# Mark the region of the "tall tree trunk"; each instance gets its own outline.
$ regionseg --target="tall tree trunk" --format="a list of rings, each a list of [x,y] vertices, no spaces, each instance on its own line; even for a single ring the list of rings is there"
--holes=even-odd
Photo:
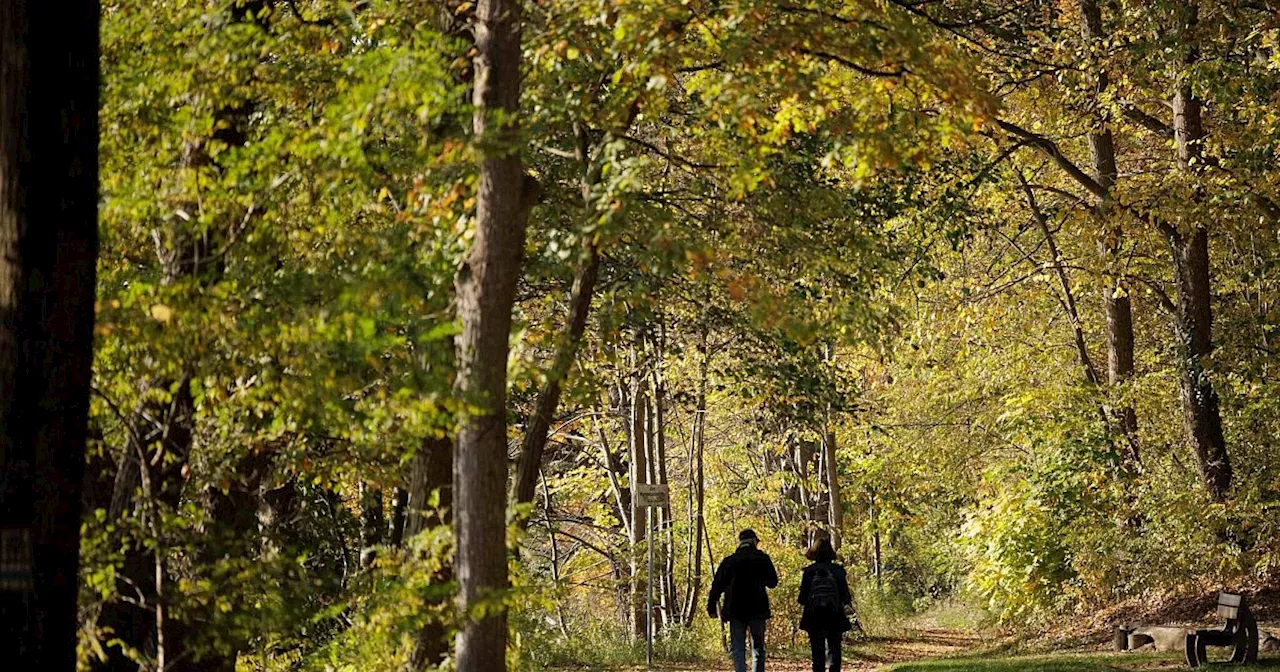
[[[192,554],[199,566],[211,566],[224,557],[251,558],[261,551],[263,538],[260,533],[259,513],[263,499],[263,488],[274,462],[274,452],[255,445],[235,466],[234,478],[225,493],[218,487],[207,487],[201,497],[207,514],[207,524],[201,531],[205,543]],[[216,644],[206,648],[193,646],[193,637],[203,629],[209,631],[208,623],[228,623],[216,618],[213,605],[197,607],[177,618],[169,618],[165,586],[174,582],[165,563],[166,546],[162,541],[155,553],[157,669],[178,672],[236,672],[238,651],[244,650],[250,643],[236,633],[218,632],[216,637],[205,636]],[[155,539],[163,539],[158,527],[152,531]],[[243,604],[236,604],[236,609],[243,613]],[[155,513],[149,513],[148,518],[155,521]]]
[[[665,356],[663,325],[660,318],[656,333],[651,339],[652,352],[650,360],[649,377],[651,386],[652,406],[650,417],[650,432],[655,483],[669,484],[666,454],[665,417],[666,390],[662,372]],[[657,509],[656,533],[660,536],[654,541],[659,544],[658,575],[658,629],[673,621],[676,608],[674,573],[674,527],[669,506]]]
[[[707,392],[710,356],[710,350],[707,340],[707,328],[704,317],[700,335],[700,347],[702,357],[699,368],[699,384],[692,435],[692,466],[690,514],[691,520],[690,541],[693,558],[691,579],[687,587],[683,618],[686,627],[690,627],[697,612],[698,597],[700,593],[703,577],[702,539],[705,529],[704,509],[705,491],[704,453],[705,441],[705,423],[707,404]]]
[[[370,567],[376,559],[376,546],[382,543],[386,526],[382,490],[362,480],[359,485],[360,497],[360,534],[361,552],[360,559],[362,567]]]
[[[631,536],[631,490],[622,485],[623,464],[609,446],[609,436],[604,433],[604,421],[600,419],[601,408],[596,403],[595,412],[595,439],[600,445],[600,455],[603,459],[604,465],[604,474],[609,480],[609,488],[613,493],[613,503],[618,509],[618,520],[622,521],[622,530],[627,536]]]
[[[1178,289],[1177,313],[1175,319],[1180,346],[1179,369],[1179,386],[1188,440],[1192,447],[1203,483],[1216,500],[1224,500],[1232,484],[1233,473],[1224,438],[1218,396],[1205,368],[1213,353],[1210,259],[1208,229],[1197,216],[1188,226],[1181,228],[1170,225],[1162,227],[1172,252]],[[1194,181],[1203,161],[1202,153],[1205,134],[1201,117],[1201,105],[1184,73],[1179,81],[1173,98],[1174,136],[1180,167],[1190,181]],[[1180,28],[1189,47],[1187,66],[1193,65],[1199,57],[1194,34],[1198,21],[1198,2],[1184,3]]]
[[[1091,356],[1085,337],[1082,320],[1066,268],[1047,218],[1039,206],[1030,185],[1020,173],[1017,178],[1026,198],[1029,211],[1040,230],[1059,284],[1060,292],[1058,299],[1072,327],[1074,343],[1086,382],[1093,387],[1101,386],[1101,378]],[[1103,424],[1110,427],[1114,420],[1119,420],[1129,455],[1117,455],[1117,459],[1129,470],[1135,467],[1139,456],[1136,447],[1136,436],[1123,427],[1124,415],[1123,409],[1118,413],[1109,413],[1105,403],[1100,403],[1098,413]],[[1108,442],[1115,451],[1115,444],[1108,435]],[[1132,346],[1131,324],[1129,346]],[[1110,353],[1115,354],[1116,350],[1112,348]],[[1111,383],[1117,382],[1113,376]],[[1128,316],[1127,308],[1123,313]],[[1114,341],[1109,337],[1109,343]]]
[[[392,511],[388,523],[387,537],[389,545],[393,547],[399,547],[403,542],[409,495],[408,490],[403,487],[396,487],[392,496]]]
[[[0,628],[5,634],[7,664],[14,669],[68,671],[75,670],[77,575],[91,367],[97,254],[98,48],[99,3],[89,0],[49,3],[0,0],[0,485],[0,553],[6,568],[0,579]]]
[[[829,530],[833,546],[838,552],[843,532],[843,505],[839,480],[836,435],[829,418],[823,439],[824,460],[826,471],[826,482],[828,494],[828,516]]]
[[[873,536],[872,557],[872,568],[878,589],[883,587],[883,562],[878,510],[875,489],[868,490],[868,513]]]
[[[563,636],[566,640],[571,636],[567,624],[567,618],[565,613],[563,595],[560,594],[561,588],[560,557],[556,529],[552,519],[551,498],[544,471],[540,475],[543,493],[544,519],[549,538],[551,555],[550,559],[553,585],[556,595],[555,600],[558,626]]]
[[[1103,288],[1103,297],[1107,322],[1108,384],[1113,387],[1123,385],[1134,376],[1134,339],[1132,309],[1128,284],[1121,273],[1116,272],[1114,282]],[[1099,128],[1088,134],[1092,163],[1092,176],[1108,195],[1098,208],[1104,227],[1099,243],[1099,250],[1105,269],[1118,271],[1123,263],[1120,254],[1124,232],[1107,206],[1118,175],[1113,135],[1102,118]],[[1112,415],[1128,452],[1125,459],[1135,466],[1140,456],[1136,410],[1127,402],[1112,410]],[[1079,0],[1082,17],[1082,35],[1091,48],[1101,51],[1106,36],[1098,0]],[[1108,74],[1095,64],[1095,95],[1100,96],[1109,85]]]
[[[454,665],[459,672],[489,672],[506,668],[507,612],[499,600],[508,587],[505,519],[507,482],[506,385],[512,310],[521,267],[528,215],[538,196],[537,181],[523,172],[516,119],[519,112],[521,64],[521,3],[517,0],[480,0],[476,8],[474,70],[474,132],[480,153],[475,235],[469,256],[456,275],[457,306],[462,328],[458,338],[456,390],[471,409],[459,418],[454,465],[455,536],[458,603],[461,615]]]
[[[425,441],[411,463],[410,483],[404,526],[404,538],[410,538],[429,528],[452,523],[453,498],[453,443],[446,437],[433,437]],[[450,650],[445,623],[430,617],[419,632],[406,667],[406,672],[420,672],[438,665]],[[432,583],[446,584],[453,579],[453,567],[447,562]],[[430,507],[431,499],[438,495],[437,506]]]
[[[604,423],[601,418],[602,411],[598,405],[595,410],[596,416],[594,423],[606,473],[624,531],[629,538],[631,534],[631,500],[629,488],[622,484],[623,466],[610,447],[607,435],[604,428]]]
[[[512,501],[518,505],[532,502],[552,419],[558,407],[563,384],[576,357],[586,326],[600,265],[600,256],[597,245],[589,244],[586,257],[576,273],[570,297],[568,318],[556,350],[554,362],[547,380],[541,388],[530,416],[517,461],[516,476],[513,484]]]
[[[646,597],[648,577],[646,571],[644,548],[649,526],[649,510],[641,504],[640,498],[633,495],[631,499],[631,522],[630,555],[632,618],[632,634],[634,639],[639,640],[645,636],[648,621]],[[630,425],[629,438],[630,460],[630,481],[632,489],[639,484],[649,483],[648,445],[647,432],[648,401],[643,378],[638,372],[632,375],[630,398]],[[632,364],[637,364],[634,349],[632,353]]]
[[[618,511],[618,515],[628,540],[628,559],[634,549],[631,490],[629,483],[623,484],[626,467],[610,447],[604,424],[603,412],[597,403],[595,425],[605,467]],[[613,562],[613,571],[619,621],[625,625],[628,632],[632,632],[631,621],[632,617],[631,578],[628,573],[631,563]],[[629,448],[632,425],[625,387],[620,383],[612,386],[605,396],[610,416],[623,418],[624,435]]]
[[[811,472],[815,465],[819,451],[818,447],[813,441],[803,440],[797,443],[795,459],[796,458],[798,482],[801,506],[806,520],[811,521],[818,520],[818,498],[811,488],[810,480],[815,474]],[[820,479],[825,480],[825,474],[821,474]]]
[[[188,464],[195,439],[195,404],[190,388],[192,375],[189,371],[177,381],[163,379],[150,383],[168,395],[145,399],[127,423],[128,443],[117,474],[110,512],[113,517],[122,515],[129,504],[137,505],[144,517],[154,516],[158,504],[176,512],[182,502],[183,468]],[[183,665],[202,665],[212,670],[234,666],[236,654],[229,651],[206,651],[198,661],[192,648],[195,643],[182,619],[164,618],[165,603],[160,594],[164,580],[164,558],[157,553],[165,541],[156,537],[154,547],[132,542],[126,550],[119,583],[122,595],[140,591],[143,599],[132,604],[117,600],[107,605],[99,616],[98,625],[124,644],[148,655],[168,657],[179,671]],[[193,232],[176,228],[165,234],[153,229],[162,284],[169,285],[193,278],[210,286],[222,276],[223,262],[208,263],[218,231]],[[216,113],[219,128],[213,136],[196,138],[186,143],[179,164],[190,169],[208,160],[206,149],[210,138],[243,146],[248,104],[222,106]],[[137,667],[125,654],[123,645],[108,647],[102,669],[123,670]],[[139,485],[147,485],[140,500],[133,499]]]
[[[177,510],[181,501],[181,469],[188,463],[194,439],[194,401],[190,392],[190,378],[185,376],[175,383],[160,381],[170,392],[169,399],[154,399],[144,403],[128,422],[127,432],[129,439],[117,471],[109,516],[114,521],[136,506],[146,521],[154,521],[158,506],[170,511]],[[153,533],[155,545],[153,549],[135,539],[128,540],[120,570],[119,591],[127,595],[139,595],[142,599],[134,603],[117,600],[105,604],[97,620],[97,627],[111,631],[111,637],[148,655],[169,654],[170,659],[178,656],[184,641],[180,622],[163,616],[162,586],[166,582],[163,564],[163,540]],[[119,645],[106,647],[107,659],[100,664],[94,662],[95,669],[117,671],[138,668]],[[151,455],[165,456],[160,460],[152,460]],[[167,639],[168,647],[160,646]]]

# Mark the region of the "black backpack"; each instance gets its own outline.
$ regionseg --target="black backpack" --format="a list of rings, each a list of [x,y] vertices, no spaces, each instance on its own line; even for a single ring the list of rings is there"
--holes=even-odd
[[[820,565],[815,568],[811,581],[808,602],[811,608],[826,610],[839,610],[841,606],[840,594],[837,579],[831,568]]]

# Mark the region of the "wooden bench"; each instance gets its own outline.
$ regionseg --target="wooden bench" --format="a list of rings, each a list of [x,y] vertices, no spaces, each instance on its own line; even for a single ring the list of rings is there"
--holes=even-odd
[[[1226,619],[1225,625],[1218,629],[1199,629],[1186,636],[1185,645],[1186,661],[1189,667],[1195,668],[1209,663],[1206,651],[1206,646],[1220,646],[1233,647],[1232,655],[1227,664],[1256,664],[1258,658],[1259,642],[1259,632],[1257,624],[1242,595],[1223,592],[1218,595],[1217,610],[1218,616]]]

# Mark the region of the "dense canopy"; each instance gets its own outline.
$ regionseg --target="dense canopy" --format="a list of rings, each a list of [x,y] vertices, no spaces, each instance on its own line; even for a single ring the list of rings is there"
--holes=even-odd
[[[711,575],[744,526],[758,531],[782,575],[771,628],[782,640],[794,633],[803,550],[817,533],[830,532],[866,621],[897,618],[953,600],[979,606],[992,622],[1036,625],[1156,591],[1268,585],[1280,567],[1280,383],[1274,342],[1280,335],[1280,4],[1175,0],[101,0],[96,308],[83,493],[79,554],[78,663],[81,670],[436,670],[542,669],[564,663],[618,664],[643,658],[644,629],[653,621],[660,657],[715,656],[721,634],[702,609]],[[668,484],[670,506],[646,509],[632,491],[640,484]]]

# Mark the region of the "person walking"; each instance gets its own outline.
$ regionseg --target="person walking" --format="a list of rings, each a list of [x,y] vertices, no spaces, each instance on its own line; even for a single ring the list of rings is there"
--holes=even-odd
[[[760,540],[752,529],[744,529],[739,535],[738,549],[722,561],[715,574],[708,598],[707,609],[709,616],[727,621],[730,626],[730,646],[735,672],[747,672],[746,655],[746,635],[750,631],[752,646],[752,672],[765,672],[765,621],[771,617],[768,590],[778,586],[778,575],[770,557],[758,548]],[[725,603],[720,608],[719,601],[723,594]]]
[[[812,562],[803,572],[798,600],[803,609],[800,628],[809,635],[813,672],[841,672],[841,641],[844,633],[852,628],[851,622],[846,613],[846,607],[851,606],[852,600],[845,569],[835,562],[836,554],[829,537],[821,535],[805,554]]]

